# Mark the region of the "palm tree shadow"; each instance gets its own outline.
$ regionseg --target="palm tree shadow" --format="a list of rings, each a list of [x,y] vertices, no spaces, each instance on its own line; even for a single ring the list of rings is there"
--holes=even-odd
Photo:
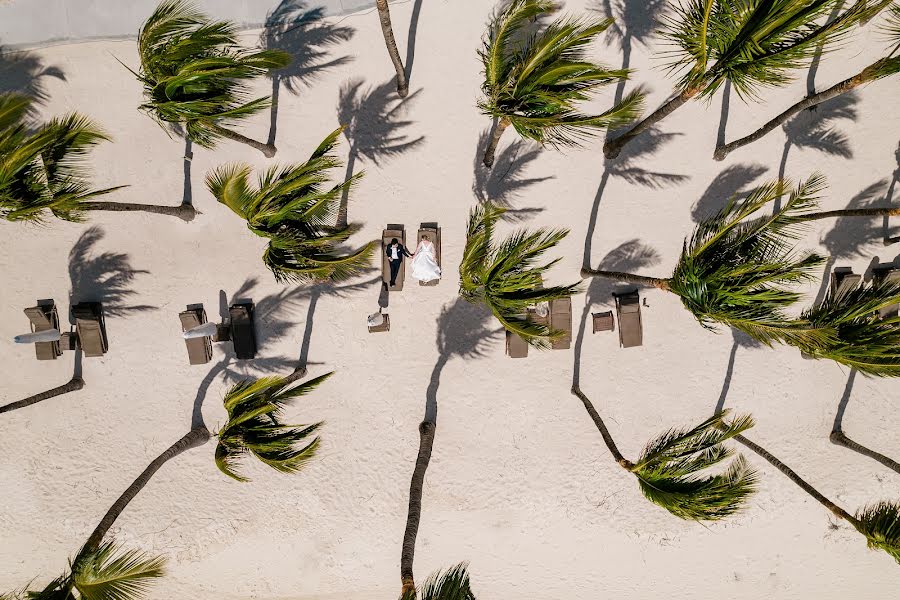
[[[752,338],[743,332],[732,328],[733,344],[730,353],[722,388],[716,406],[714,415],[720,413],[724,408],[725,401],[729,392],[733,375],[737,350],[740,348],[753,349],[761,348],[763,344]]]
[[[496,206],[506,209],[504,218],[511,221],[521,221],[545,210],[537,207],[521,208],[514,208],[514,202],[527,187],[555,178],[551,175],[543,177],[525,177],[524,173],[528,166],[540,156],[542,149],[538,144],[519,139],[506,146],[496,155],[494,167],[490,169],[484,168],[481,158],[490,140],[492,130],[488,129],[480,133],[477,151],[473,161],[474,178],[472,188],[475,197],[481,203],[491,202]]]
[[[744,197],[749,191],[749,187],[768,170],[765,166],[754,164],[735,164],[726,168],[716,175],[692,207],[691,214],[693,221],[697,223],[721,210],[730,199]]]
[[[135,269],[131,266],[129,254],[113,252],[96,253],[96,246],[103,238],[105,234],[99,226],[92,226],[81,235],[70,251],[68,259],[68,269],[70,281],[70,304],[86,301],[94,301],[103,303],[103,311],[106,316],[127,316],[133,313],[158,309],[153,305],[129,304],[130,299],[137,293],[131,287],[136,275],[149,274],[149,271]]]
[[[40,56],[31,52],[6,50],[0,45],[0,94],[11,93],[18,93],[31,98],[35,105],[46,103],[48,97],[45,85],[49,79],[55,79],[66,82],[65,74],[59,66],[45,66]]]
[[[885,198],[886,204],[890,205],[898,182],[900,182],[900,143],[898,143],[898,147],[895,153],[897,168],[894,170],[892,179]],[[885,245],[890,245],[900,241],[900,235],[892,237],[889,217],[887,215],[883,219],[883,236]]]
[[[573,381],[573,386],[580,387],[581,357],[588,319],[593,304],[606,304],[613,293],[622,291],[629,286],[600,277],[591,278],[580,320],[574,346]],[[632,239],[621,244],[609,252],[602,260],[599,268],[616,271],[631,272],[658,264],[661,258],[657,251],[637,239]]]
[[[357,78],[346,81],[340,89],[337,111],[338,121],[344,128],[343,132],[350,145],[346,168],[346,180],[353,175],[356,161],[361,159],[377,165],[419,147],[424,142],[425,136],[411,137],[407,128],[415,122],[406,119],[406,113],[421,91],[416,90],[403,99],[396,98],[396,86],[393,78],[384,83],[374,87],[363,88],[364,80]],[[344,192],[341,202],[341,213],[346,219],[346,214],[349,191]]]
[[[836,413],[832,431],[830,437],[831,441],[836,444],[852,450],[875,460],[895,472],[900,473],[900,463],[883,454],[861,445],[848,437],[842,428],[842,422],[851,394],[857,372],[854,368],[850,373]]]
[[[325,8],[320,6],[310,8],[307,0],[282,0],[268,15],[261,36],[261,44],[268,49],[278,49],[288,52],[292,58],[291,64],[282,69],[272,71],[270,75],[272,82],[270,128],[267,143],[274,145],[277,131],[277,118],[279,94],[282,85],[294,95],[298,95],[303,87],[310,85],[327,70],[343,66],[352,61],[350,56],[331,57],[331,52],[334,47],[351,39],[356,32],[352,27],[334,24],[325,20]]]
[[[417,30],[422,4],[422,0],[414,0],[408,32],[406,51],[406,57],[404,64],[407,81],[409,81],[411,78],[415,56],[415,49]]]

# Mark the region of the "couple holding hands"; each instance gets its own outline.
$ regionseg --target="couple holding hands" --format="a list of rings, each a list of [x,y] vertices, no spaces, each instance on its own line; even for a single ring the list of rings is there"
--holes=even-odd
[[[385,253],[388,259],[390,268],[390,287],[395,287],[398,274],[404,257],[410,257],[412,261],[412,269],[411,274],[414,279],[424,282],[440,279],[441,275],[441,269],[437,263],[434,244],[423,235],[414,253],[410,254],[405,246],[401,244],[397,238],[393,238],[386,248]]]

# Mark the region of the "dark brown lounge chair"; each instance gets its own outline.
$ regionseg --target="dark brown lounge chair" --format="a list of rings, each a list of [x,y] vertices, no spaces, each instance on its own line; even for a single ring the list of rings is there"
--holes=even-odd
[[[24,312],[29,319],[31,326],[31,330],[35,333],[50,330],[60,330],[58,313],[53,300],[39,300],[37,306],[24,309]],[[61,346],[59,341],[53,342],[38,342],[34,343],[37,360],[54,360],[62,354]]]
[[[642,345],[642,324],[639,292],[635,291],[627,294],[614,294],[619,325],[619,330],[620,346],[626,348],[640,346]]]
[[[435,246],[435,258],[439,267],[442,267],[441,256],[441,230],[437,222],[423,222],[418,231],[416,244],[420,243],[423,236]],[[441,279],[436,279],[426,282],[420,280],[419,285],[424,286],[437,286]]]
[[[386,252],[388,246],[393,238],[397,238],[400,243],[405,247],[406,245],[405,230],[404,225],[396,224],[388,224],[382,234],[382,273],[384,282],[390,285],[390,266]],[[402,291],[405,277],[405,270],[406,260],[403,259],[394,286],[389,291]]]
[[[604,312],[592,313],[592,333],[595,333],[603,331],[615,331],[615,322],[612,311],[606,311]]]
[[[550,321],[549,326],[552,331],[563,331],[563,336],[551,342],[551,349],[568,349],[571,347],[572,335],[572,311],[571,298],[561,298],[550,301]]]
[[[873,279],[879,284],[887,282],[900,285],[900,269],[891,267],[873,270]],[[883,307],[879,311],[880,318],[884,319],[898,316],[900,313],[900,304],[895,304]]]
[[[212,345],[210,336],[205,337],[185,339],[189,360],[189,364],[195,365],[208,363],[212,357]],[[199,326],[207,322],[207,315],[202,305],[188,306],[186,311],[179,313],[179,317],[183,332]]]
[[[235,354],[238,359],[254,359],[257,350],[257,346],[254,323],[254,304],[251,302],[232,305],[229,309],[230,321],[230,337],[234,347]]]
[[[836,269],[832,271],[830,281],[832,297],[836,298],[858,287],[862,280],[862,276],[857,274],[853,273],[851,269]]]
[[[98,302],[83,302],[72,306],[71,310],[75,322],[77,341],[83,352],[85,357],[100,357],[108,351],[108,342],[103,313],[102,304]]]
[[[519,335],[506,330],[506,354],[511,358],[524,358],[528,356],[529,344]]]

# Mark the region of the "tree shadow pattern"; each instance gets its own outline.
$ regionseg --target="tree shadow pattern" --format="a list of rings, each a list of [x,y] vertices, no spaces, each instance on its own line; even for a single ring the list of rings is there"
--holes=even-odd
[[[31,110],[34,111],[38,105],[44,104],[48,99],[46,84],[50,78],[66,82],[65,74],[59,66],[47,66],[37,54],[26,51],[16,51],[5,49],[0,45],[0,94],[15,93],[25,95],[33,100]]]

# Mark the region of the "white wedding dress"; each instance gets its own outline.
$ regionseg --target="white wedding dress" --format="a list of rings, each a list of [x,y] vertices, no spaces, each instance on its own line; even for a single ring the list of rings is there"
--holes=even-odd
[[[415,280],[427,282],[441,278],[441,270],[436,261],[434,245],[430,242],[426,241],[421,241],[417,249],[415,256],[412,261],[412,268],[411,275]]]

